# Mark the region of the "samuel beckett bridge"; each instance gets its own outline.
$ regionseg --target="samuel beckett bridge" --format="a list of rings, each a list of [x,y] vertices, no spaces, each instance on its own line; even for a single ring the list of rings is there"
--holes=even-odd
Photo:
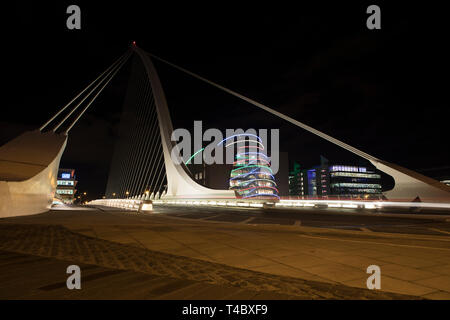
[[[450,208],[450,187],[432,179],[405,168],[379,159],[260,103],[147,52],[133,44],[129,49],[84,89],[37,130],[26,132],[0,147],[0,217],[34,214],[44,212],[50,208],[55,191],[60,159],[65,148],[70,131],[105,88],[126,63],[132,63],[132,70],[125,99],[118,140],[113,156],[107,187],[105,199],[94,200],[89,204],[126,208],[134,210],[145,207],[150,202],[157,205],[262,207],[267,206],[292,207],[324,205],[332,207],[363,207],[369,209],[388,206]],[[153,63],[152,59],[157,60],[267,112],[310,132],[371,162],[376,168],[393,177],[395,184],[392,189],[383,193],[387,200],[379,201],[299,200],[286,200],[268,196],[262,197],[242,197],[233,188],[226,190],[211,189],[196,182],[183,162],[175,163],[170,155],[177,147],[171,139],[173,127],[164,91]],[[397,202],[389,199],[410,199],[409,202]],[[268,183],[268,188],[275,189],[275,184]]]

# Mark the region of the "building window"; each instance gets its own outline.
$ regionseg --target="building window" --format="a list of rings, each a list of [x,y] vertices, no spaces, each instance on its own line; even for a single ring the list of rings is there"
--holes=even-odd
[[[72,186],[74,185],[74,181],[68,180],[69,181],[63,180],[57,180],[57,185],[63,185]]]
[[[338,172],[333,172],[329,174],[332,177],[351,177],[370,178],[379,179],[382,177],[378,174],[362,173]]]
[[[73,190],[69,189],[58,189],[55,191],[59,194],[73,194]]]

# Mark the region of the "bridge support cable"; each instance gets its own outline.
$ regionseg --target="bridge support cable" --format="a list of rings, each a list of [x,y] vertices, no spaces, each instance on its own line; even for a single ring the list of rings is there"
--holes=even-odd
[[[145,81],[141,81],[141,85],[139,88],[139,97],[137,101],[137,109],[141,111],[135,120],[134,129],[134,136],[130,143],[130,147],[129,160],[127,165],[127,174],[125,178],[125,182],[123,185],[127,196],[134,196],[131,190],[132,186],[131,182],[135,173],[136,168],[137,164],[137,156],[139,149],[139,144],[142,139],[142,134],[143,126],[142,119],[145,119],[147,111],[146,104],[145,105],[147,86],[146,88]]]
[[[137,150],[137,164],[133,168],[130,185],[131,194],[137,196],[141,195],[147,190],[143,188],[141,181],[145,172],[145,168],[149,165],[148,156],[148,150],[155,136],[154,132],[154,128],[157,124],[157,117],[156,110],[154,107],[154,99],[153,94],[149,94],[149,99],[146,99],[145,104],[146,108],[148,111],[146,118],[141,119],[143,128],[145,129],[141,135],[140,144]],[[151,89],[149,85],[146,90],[151,93]]]
[[[73,107],[71,111],[67,113],[63,119],[52,129],[54,133],[55,132],[59,129],[58,128],[62,126],[66,121],[83,103],[85,101],[94,93],[99,86],[103,84],[106,80],[110,79],[111,76],[120,64],[118,65],[117,65],[104,76],[87,94]]]
[[[150,149],[150,155],[141,159],[141,164],[142,164],[136,174],[136,177],[140,177],[146,174],[146,169],[150,168],[154,169],[154,174],[150,173],[146,178],[154,177],[156,172],[164,170],[164,163],[160,160],[164,157],[162,157],[162,151],[161,140],[159,132],[158,117],[156,110],[155,102],[152,94],[151,104],[150,102],[149,107],[152,110],[154,118],[150,118],[148,122],[151,123],[152,130],[147,133],[146,145],[143,149]],[[134,194],[142,194],[146,190],[156,193],[161,190],[157,190],[157,185],[150,183],[147,187],[147,180],[143,183],[138,181],[134,183],[134,188],[133,190]],[[150,89],[150,83],[147,81],[148,85]],[[146,187],[142,190],[142,186]]]
[[[153,94],[152,96],[151,106],[152,112],[151,125],[148,126],[149,130],[147,135],[151,138],[146,141],[145,149],[144,147],[143,152],[143,159],[142,157],[143,166],[142,170],[141,170],[136,183],[137,189],[135,193],[150,191],[148,187],[145,182],[146,182],[146,174],[150,165],[149,161],[153,155],[152,150],[153,152],[154,141],[158,139],[154,137],[158,138],[157,131],[154,130],[158,128],[157,116]]]
[[[201,76],[185,69],[168,61],[161,58],[150,53],[146,53],[150,56],[180,71],[209,84],[217,88],[243,100],[257,107],[275,115],[280,118],[285,120],[318,136],[343,148],[357,155],[366,159],[375,161],[380,160],[375,157],[368,154],[341,141],[330,136],[303,123],[279,112],[267,106],[220,85]]]
[[[151,132],[151,136],[152,138],[149,144],[149,149],[147,152],[146,162],[147,164],[145,169],[142,174],[143,182],[143,187],[150,192],[155,190],[150,183],[150,176],[153,170],[154,166],[154,158],[158,155],[157,150],[159,145],[159,127],[157,115],[153,125],[153,129]],[[159,154],[162,152],[160,150]]]
[[[155,189],[150,182],[150,178],[153,174],[154,170],[157,166],[158,162],[157,164],[156,160],[159,154],[160,157],[162,153],[161,149],[159,133],[159,129],[158,118],[156,117],[151,135],[150,150],[149,148],[148,156],[146,160],[147,164],[146,168],[143,174],[144,179],[143,184],[147,190],[152,191]],[[155,104],[152,105],[155,106]]]
[[[131,195],[137,196],[136,189],[136,183],[135,181],[138,175],[142,174],[142,170],[143,164],[141,158],[142,150],[147,142],[145,137],[147,136],[148,121],[151,111],[148,107],[149,93],[149,89],[146,85],[144,88],[144,96],[142,102],[144,110],[144,113],[142,117],[137,118],[137,126],[139,129],[138,133],[138,137],[135,142],[135,148],[133,151],[133,161],[130,167],[130,177],[129,175],[127,190],[129,190]]]
[[[138,138],[138,127],[134,121],[130,129],[132,129],[132,134],[128,136],[128,141],[126,141],[126,150],[123,156],[126,157],[122,160],[123,162],[124,170],[123,174],[119,183],[119,191],[121,196],[129,197],[129,181],[131,176],[132,166],[134,158],[134,154],[136,147],[136,141]],[[145,79],[140,79],[137,86],[137,90],[135,93],[136,100],[134,106],[134,116],[137,118],[132,121],[142,118],[146,106],[141,102],[144,97]]]
[[[111,174],[114,174],[118,175],[119,179],[118,184],[114,189],[113,195],[118,194],[118,197],[124,197],[128,196],[125,184],[128,176],[130,157],[122,157],[117,167]],[[128,134],[122,138],[124,139],[122,146],[122,149],[119,151],[121,155],[125,154],[129,154],[137,135],[136,130],[136,126],[130,127],[130,129]],[[142,93],[140,89],[143,85],[141,81],[135,84],[136,92],[135,96],[138,102],[140,100]],[[140,108],[141,105],[137,103],[134,111],[137,117],[141,115],[143,108]],[[128,94],[130,94],[128,91],[125,101],[129,100]],[[110,180],[111,176],[110,174]]]
[[[141,130],[139,134],[138,144],[137,145],[135,165],[132,167],[133,171],[130,182],[130,190],[131,194],[135,195],[139,195],[141,191],[138,191],[137,181],[139,177],[142,173],[145,164],[143,160],[143,153],[148,143],[148,139],[147,139],[149,132],[149,124],[151,121],[153,115],[153,111],[151,107],[151,101],[153,100],[150,93],[150,89],[147,85],[145,88],[145,96],[143,102],[145,109],[145,113],[143,118],[137,119],[140,123]]]
[[[158,181],[159,181],[161,174],[164,168],[164,161],[163,152],[159,152],[159,158],[156,166],[155,167],[154,175],[152,175],[152,180],[150,184],[156,192],[160,191],[160,189],[158,189],[159,185]],[[155,174],[158,172],[158,175]],[[155,179],[156,177],[156,181]]]
[[[134,178],[132,193],[136,194],[140,194],[144,193],[147,189],[144,183],[144,175],[149,163],[148,162],[150,153],[150,149],[152,144],[152,140],[154,140],[154,129],[157,125],[157,118],[156,111],[154,107],[154,100],[153,95],[150,96],[151,100],[149,104],[149,108],[151,113],[148,119],[148,124],[145,129],[147,129],[143,136],[150,137],[143,141],[143,143],[140,149],[139,163],[140,163],[139,169],[136,174]]]
[[[151,178],[155,179],[159,176],[164,178],[166,176],[162,150],[160,130],[154,93],[142,61],[137,55],[133,62],[127,91],[122,112],[118,139],[115,145],[105,196],[109,198],[131,198],[140,197],[147,191],[157,193],[163,184],[160,179],[153,183],[149,183]]]
[[[160,161],[163,159],[163,154],[162,147],[160,143],[159,139],[154,139],[154,142],[152,148],[152,153],[154,156],[151,162],[152,166],[150,171],[146,173],[147,179],[146,178],[146,183],[151,191],[157,192],[157,185],[158,184],[154,183],[156,175],[160,168],[164,167],[164,162]],[[159,138],[157,135],[155,136]],[[158,128],[159,130],[159,125]]]
[[[130,54],[129,50],[128,50],[122,55],[112,64],[104,71],[93,81],[86,87],[80,92],[69,102],[63,107],[53,116],[45,123],[38,129],[41,131],[43,130],[54,120],[63,112],[75,101],[84,93],[91,87],[106,74],[122,61],[123,58],[128,54]]]
[[[146,135],[149,139],[146,139],[146,144],[141,151],[141,164],[136,174],[136,180],[135,178],[133,193],[137,195],[142,193],[147,190],[155,192],[160,191],[157,184],[152,183],[148,184],[149,177],[154,177],[153,173],[164,171],[165,168],[163,160],[162,162],[163,156],[161,141],[159,133],[159,129],[158,120],[154,98],[153,98],[149,107],[153,112],[154,119],[149,121],[151,129]],[[147,171],[152,168],[150,175]]]
[[[62,120],[53,128],[53,132],[56,132],[60,126],[62,126],[67,119],[80,107],[83,103],[87,99],[95,92],[97,88],[110,78],[113,73],[117,68],[119,65],[120,67],[120,61],[119,64],[118,64],[111,69],[92,89],[72,108],[70,112],[68,112]]]
[[[156,180],[155,181],[155,188],[157,185],[157,189],[155,190],[161,190],[162,184],[163,183],[165,178],[165,174],[163,174],[164,170],[163,169],[165,168],[164,161],[162,146],[160,148],[160,167],[158,176]]]
[[[149,190],[152,190],[153,193],[153,190],[156,194],[156,184],[154,184],[154,180],[158,171],[159,167],[161,162],[162,154],[159,150],[159,148],[157,148],[157,152],[155,152],[155,156],[153,159],[152,166],[150,171],[147,176],[147,183],[149,187]]]
[[[115,144],[114,152],[107,184],[106,196],[110,198],[122,198],[130,196],[127,189],[126,190],[130,174],[134,145],[137,138],[137,132],[136,119],[142,117],[144,108],[141,102],[143,95],[143,89],[145,85],[145,80],[143,76],[138,76],[140,69],[138,66],[139,61],[134,58],[132,62],[132,66],[129,83],[124,101],[118,135],[118,140]]]
[[[131,54],[130,52],[120,64],[113,72],[112,74],[106,82],[98,91],[95,95],[88,103],[84,108],[69,126],[65,131],[66,136],[71,129],[78,121],[90,106],[96,99],[104,89],[110,82],[121,68],[126,62]]]
[[[161,167],[159,174],[158,175],[157,181],[161,181],[158,184],[157,190],[162,190],[163,184],[166,179],[165,175],[164,174],[161,178],[161,174],[163,171],[164,165],[163,161]],[[162,151],[161,154],[161,160],[163,159],[162,155]]]

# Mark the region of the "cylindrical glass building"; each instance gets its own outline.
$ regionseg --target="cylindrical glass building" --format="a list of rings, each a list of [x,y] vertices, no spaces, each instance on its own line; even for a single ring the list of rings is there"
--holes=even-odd
[[[264,147],[261,142],[241,140],[243,141],[238,141],[237,153],[230,176],[230,180],[229,189],[236,191],[238,196],[245,199],[279,199],[277,186],[270,166],[270,160],[264,151]]]

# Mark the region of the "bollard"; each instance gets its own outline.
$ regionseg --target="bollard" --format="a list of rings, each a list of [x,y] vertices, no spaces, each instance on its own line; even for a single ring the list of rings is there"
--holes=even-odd
[[[153,202],[150,200],[143,200],[140,205],[138,211],[138,212],[143,213],[148,213],[152,211],[153,211]]]
[[[264,203],[263,204],[263,208],[266,209],[275,208],[275,203],[271,202],[266,202]]]

